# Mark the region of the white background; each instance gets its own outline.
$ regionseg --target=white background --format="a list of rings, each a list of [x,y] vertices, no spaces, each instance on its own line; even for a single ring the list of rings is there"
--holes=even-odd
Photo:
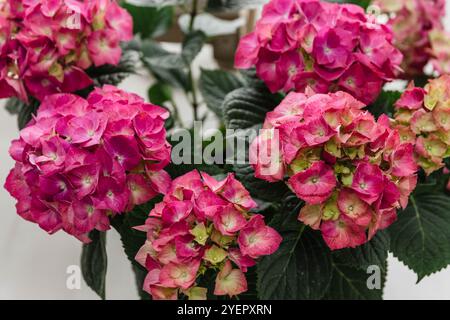
[[[0,187],[0,299],[99,299],[83,282],[80,290],[70,290],[66,289],[67,267],[71,265],[78,265],[80,256],[81,248],[79,241],[62,232],[49,236],[36,225],[22,220],[15,212],[14,201],[4,189]],[[385,289],[384,299],[450,299],[450,267],[427,278],[416,284],[417,276],[394,257],[389,257],[388,277]],[[123,251],[117,234],[113,229],[108,235],[107,248],[108,252],[107,299],[137,299],[132,271]],[[9,142],[19,136],[15,117],[9,115],[0,101],[0,182],[3,183],[13,163],[8,154]],[[138,94],[144,97],[151,82],[146,74],[129,77],[120,87]],[[216,66],[211,57],[211,50],[206,46],[194,63],[205,68],[215,68]],[[450,1],[447,1],[447,10],[446,27],[450,28]],[[190,110],[181,110],[186,121],[190,121]],[[178,104],[183,106],[183,99],[182,95],[177,95]]]

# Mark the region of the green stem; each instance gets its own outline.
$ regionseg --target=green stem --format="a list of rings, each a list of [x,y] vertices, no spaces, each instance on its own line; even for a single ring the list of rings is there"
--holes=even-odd
[[[193,113],[194,121],[197,121],[198,119],[198,106],[199,106],[197,94],[195,86],[193,74],[192,69],[192,64],[189,68],[189,80],[191,85],[192,95],[192,101]]]
[[[198,0],[193,0],[191,13],[191,17],[189,27],[189,31],[191,32],[193,31],[195,18],[198,12]]]
[[[174,118],[176,123],[178,123],[181,128],[184,128],[184,125],[179,114],[179,110],[177,105],[173,98],[171,98],[170,101],[171,105],[172,103],[173,111],[173,116]]]
[[[196,90],[194,80],[192,68],[192,64],[190,64],[188,74],[192,92],[192,99],[193,115],[194,121],[198,121],[198,106],[199,106],[197,93]],[[198,11],[198,0],[193,0],[191,14],[191,18],[189,26],[189,32],[192,32],[194,28],[194,24]]]

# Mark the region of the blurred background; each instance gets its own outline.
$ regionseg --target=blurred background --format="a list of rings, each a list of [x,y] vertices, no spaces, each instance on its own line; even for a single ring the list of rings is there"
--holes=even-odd
[[[15,213],[15,201],[4,189],[0,187],[0,210],[2,217],[0,225],[0,299],[99,299],[83,281],[80,289],[69,290],[66,286],[69,266],[79,265],[82,244],[76,239],[62,232],[49,236],[36,225],[25,221]],[[390,256],[388,266],[388,276],[384,292],[384,299],[450,299],[450,267],[438,273],[424,279],[418,285],[416,275],[394,257]],[[108,267],[106,293],[107,299],[138,299],[130,264],[123,252],[118,233],[112,230],[107,235]],[[0,180],[3,184],[13,163],[8,154],[9,142],[18,136],[16,117],[9,114],[4,107],[4,101],[0,101]],[[216,41],[204,47],[194,62],[195,75],[198,76],[200,68],[215,69],[219,65],[226,66],[232,54],[231,50],[220,50],[220,45],[226,45],[227,37],[218,37]],[[119,86],[123,89],[147,97],[147,91],[154,81],[142,67],[138,74],[130,76]],[[185,124],[191,121],[191,114],[183,94],[175,92],[175,99]],[[450,31],[450,0],[447,0],[447,14],[445,22],[446,29]],[[165,49],[175,51],[180,50],[178,44],[165,43]],[[163,38],[164,41],[176,41],[176,30]],[[213,117],[207,117],[206,121],[208,127],[216,125]],[[229,16],[239,26],[239,16]],[[246,18],[255,19],[247,13]],[[230,25],[232,31],[237,27]],[[132,0],[138,2],[142,0]],[[213,28],[213,24],[208,28]]]

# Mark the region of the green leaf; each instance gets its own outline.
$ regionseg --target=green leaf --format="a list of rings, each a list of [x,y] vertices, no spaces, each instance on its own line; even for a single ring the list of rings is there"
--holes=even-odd
[[[105,289],[107,266],[106,239],[106,233],[94,230],[88,235],[93,242],[83,245],[81,259],[81,268],[83,277],[89,287],[93,290],[103,299],[105,299]]]
[[[349,266],[333,262],[332,265],[333,270],[332,279],[328,290],[324,298],[334,300],[378,300],[382,299],[383,287],[385,280],[385,272],[380,272],[381,279],[380,283],[381,285],[380,289],[369,289],[367,282],[372,273],[368,273],[366,270],[350,267]],[[382,270],[387,268],[385,266]]]
[[[358,5],[364,8],[365,9],[367,9],[369,5],[370,5],[372,0],[325,0],[329,2],[342,3],[348,3]]]
[[[147,63],[151,66],[158,68],[167,69],[182,69],[186,67],[186,65],[181,55],[176,53],[166,52],[165,54],[161,55],[150,56],[145,58],[146,63]]]
[[[259,5],[261,5],[267,2],[268,1],[262,0],[208,0],[206,9],[209,11],[234,11],[242,9],[250,6],[255,7]]]
[[[259,199],[266,201],[280,201],[281,197],[289,190],[284,182],[278,182],[270,183],[261,179],[256,178],[254,175],[254,170],[251,165],[247,164],[233,164],[233,171],[236,177],[250,192],[253,196]]]
[[[247,87],[234,90],[226,96],[222,106],[223,112],[223,118],[226,125],[227,129],[240,129],[257,130],[262,124],[265,118],[266,113],[274,109],[279,103],[281,99],[279,95],[274,95],[266,90]],[[236,178],[240,180],[253,196],[262,200],[271,201],[279,200],[288,190],[284,182],[270,183],[254,177],[254,170],[248,163],[244,164],[233,164],[233,170],[236,174]],[[246,148],[247,153],[246,158],[248,158],[248,145],[252,141],[248,141]]]
[[[213,111],[217,115],[220,117],[222,116],[222,104],[227,94],[234,90],[242,87],[245,85],[243,81],[239,77],[232,73],[222,70],[208,70],[202,69],[199,81],[199,89],[209,109]]]
[[[141,231],[136,230],[132,227],[144,225],[150,211],[156,203],[162,201],[160,196],[153,199],[149,202],[143,205],[135,206],[132,211],[121,215],[117,215],[111,220],[111,224],[120,235],[123,247],[127,257],[131,263],[134,272],[139,295],[140,295],[141,299],[149,299],[149,295],[142,290],[145,277],[147,273],[146,269],[136,262],[135,256],[146,240],[146,233]]]
[[[19,99],[15,97],[13,97],[8,99],[5,105],[5,107],[8,112],[9,113],[13,115],[18,114],[24,103],[24,102]]]
[[[206,35],[201,31],[194,31],[185,36],[182,46],[182,51],[181,55],[183,60],[188,67],[200,52],[206,40]]]
[[[105,65],[97,67],[93,66],[86,70],[87,74],[92,78],[94,82],[94,86],[99,87],[103,86],[105,84],[117,85],[121,82],[127,77],[131,74],[135,73],[135,68],[139,59],[139,54],[134,50],[124,47],[122,56],[120,61],[118,65]]]
[[[403,211],[398,213],[398,219],[388,230],[391,237],[391,249],[394,255],[418,275],[418,281],[431,274],[440,270],[450,264],[450,197],[442,190],[438,190],[422,188],[419,186],[416,191],[410,196],[410,200],[407,208]]]
[[[265,119],[266,113],[273,110],[280,102],[281,100],[280,96],[271,94],[267,91],[254,88],[240,88],[229,93],[225,98],[223,105],[223,118],[226,125],[227,129],[243,129],[250,128],[256,125],[262,125]]]
[[[160,65],[158,65],[157,60],[151,60],[152,57],[162,56],[171,54],[160,46],[156,41],[147,40],[142,42],[141,47],[141,51],[143,55],[143,59],[142,60],[144,64],[149,70],[159,81],[170,85],[174,87],[184,89],[185,91],[189,90],[190,86],[187,73],[183,68],[180,69],[164,68]]]
[[[368,110],[377,118],[383,114],[385,114],[390,117],[394,117],[393,116],[395,109],[394,104],[400,97],[402,93],[398,91],[382,91],[375,102],[368,106]]]
[[[318,299],[322,298],[328,287],[332,275],[330,250],[326,246],[319,233],[299,222],[297,218],[303,202],[290,192],[285,197],[281,197],[282,201],[281,207],[269,224],[280,233],[283,239],[279,249],[275,253],[260,260],[257,265],[258,282],[257,287],[258,294],[260,299]]]
[[[165,102],[170,101],[172,96],[171,88],[168,85],[161,82],[158,82],[149,88],[148,93],[148,97],[150,102],[154,104],[162,106]]]
[[[374,265],[384,269],[388,254],[390,243],[390,238],[387,231],[378,231],[372,240],[361,246],[354,248],[347,248],[333,252],[333,256],[334,260],[341,264],[360,269],[366,270],[369,266]]]
[[[258,294],[260,299],[288,299],[292,300],[303,299],[318,299],[322,298],[326,291],[331,280],[332,272],[329,251],[318,233],[305,226],[298,223],[298,229],[294,231],[281,232],[283,239],[279,249],[273,254],[265,257],[260,260],[257,265],[258,278],[257,287]]]
[[[129,12],[133,19],[133,34],[139,34],[143,39],[148,38],[154,38],[162,35],[166,33],[173,23],[174,11],[174,7],[170,6],[157,7],[137,6],[126,2],[121,5]]]
[[[33,115],[35,115],[40,105],[39,101],[33,98],[31,98],[29,104],[26,104],[22,102],[20,105],[20,109],[18,111],[18,127],[20,130],[24,128],[32,118]]]

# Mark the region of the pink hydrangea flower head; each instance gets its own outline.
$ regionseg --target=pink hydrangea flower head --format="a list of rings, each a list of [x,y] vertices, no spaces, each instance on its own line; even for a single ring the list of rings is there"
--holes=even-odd
[[[432,38],[437,34],[434,32],[443,32],[443,26],[442,21],[445,15],[445,0],[400,0],[396,1],[388,0],[376,0],[372,3],[378,6],[382,12],[388,14],[390,17],[387,25],[393,32],[394,37],[393,41],[396,47],[401,51],[404,57],[401,67],[406,72],[402,75],[409,80],[417,76],[423,74],[423,70],[425,66],[432,57]]]
[[[164,122],[167,116],[167,111],[160,107],[146,103],[142,99],[111,86],[96,89],[86,100],[71,94],[57,94],[46,97],[33,120],[21,131],[19,139],[12,142],[10,153],[16,164],[6,181],[5,187],[17,201],[18,213],[26,219],[39,224],[44,230],[53,233],[61,229],[78,238],[88,241],[86,234],[94,229],[103,230],[108,228],[110,216],[131,210],[136,205],[143,204],[158,194],[168,190],[171,182],[167,173],[161,169],[170,161],[170,146],[165,137]],[[141,141],[140,132],[134,128],[135,117],[149,113],[147,128],[146,142],[152,145],[152,152],[166,155],[166,158],[150,157],[148,151]]]
[[[308,86],[319,93],[325,93],[343,90],[348,92],[365,103],[371,103],[376,99],[384,83],[399,74],[402,55],[392,44],[393,35],[389,29],[376,23],[374,18],[366,15],[361,7],[354,5],[330,3],[318,0],[272,0],[266,4],[253,32],[243,37],[240,42],[235,57],[235,68],[245,69],[255,66],[258,75],[272,92],[282,91],[287,93],[293,89],[304,92]]]
[[[145,225],[136,228],[147,233],[147,240],[136,255],[136,260],[149,271],[143,288],[154,298],[173,298],[172,292],[166,297],[160,295],[161,290],[175,289],[175,298],[183,294],[191,299],[196,298],[205,298],[207,289],[199,286],[202,275],[210,269],[217,271],[214,294],[234,296],[247,291],[247,281],[245,275],[249,268],[255,265],[257,258],[271,254],[277,250],[282,240],[280,235],[272,228],[265,224],[263,216],[249,212],[256,205],[243,185],[231,174],[219,182],[215,177],[194,170],[172,181],[172,185],[160,203],[156,204],[150,213]],[[197,296],[190,290],[202,292]]]
[[[407,205],[409,195],[415,187],[418,167],[414,154],[414,145],[409,141],[404,141],[400,132],[391,124],[395,121],[381,115],[377,121],[368,111],[364,110],[364,104],[345,92],[339,91],[335,93],[319,94],[313,92],[301,93],[290,93],[273,111],[268,113],[260,135],[252,142],[253,157],[251,157],[256,177],[272,182],[277,181],[284,181],[297,196],[305,202],[299,213],[298,220],[316,230],[320,230],[327,245],[333,250],[361,245],[370,239],[376,232],[389,226],[395,219],[397,209]],[[417,90],[415,92],[399,102],[408,110],[416,108],[417,103],[424,100],[422,92]],[[281,162],[283,175],[271,173],[265,169],[271,164],[266,153],[279,154],[277,158],[272,160]],[[278,133],[278,143],[272,143],[258,149],[267,130]],[[434,145],[432,151],[435,153],[443,151]],[[376,225],[372,221],[380,221]]]
[[[16,96],[27,103],[30,96],[42,101],[46,95],[62,92],[66,93],[75,92],[90,86],[93,82],[85,71],[92,65],[99,66],[107,64],[115,65],[119,63],[122,53],[120,42],[132,40],[132,18],[125,9],[121,8],[115,0],[85,0],[79,1],[67,0],[55,1],[51,0],[39,1],[17,0],[13,1],[3,1],[0,6],[0,98]]]
[[[443,160],[450,155],[450,76],[444,75],[436,79],[432,80],[423,89],[415,87],[413,83],[411,83],[396,104],[395,125],[399,131],[404,133],[404,139],[408,139],[412,141],[414,145],[414,154],[420,167],[428,174],[430,174],[444,166]],[[402,149],[391,155],[396,163],[395,170],[397,175],[406,174],[411,170],[413,165],[408,156],[410,150]]]

